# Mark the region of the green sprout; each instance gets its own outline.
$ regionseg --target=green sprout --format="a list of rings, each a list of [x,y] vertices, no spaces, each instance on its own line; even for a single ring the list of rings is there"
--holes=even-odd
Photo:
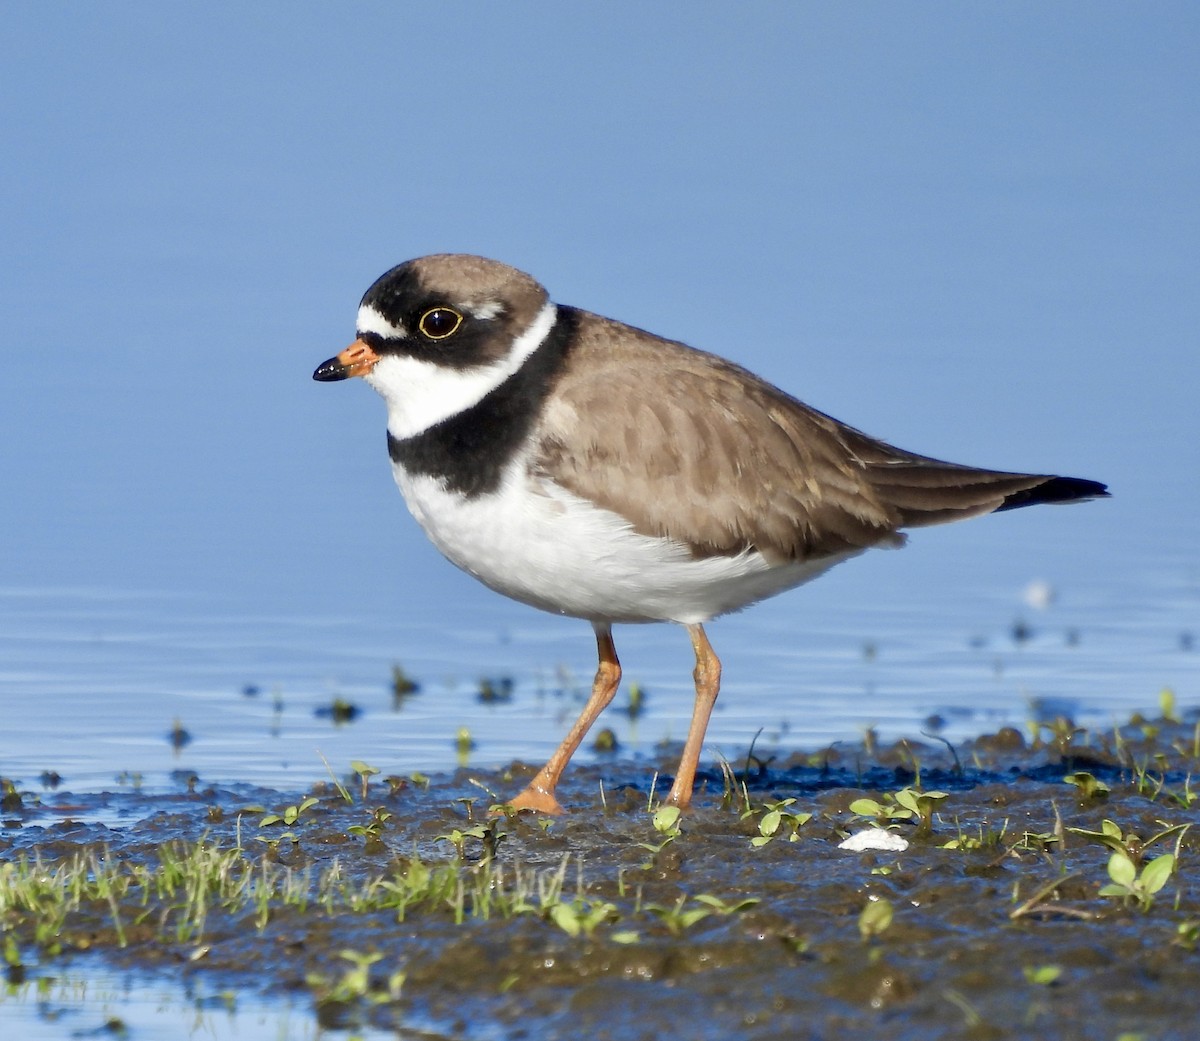
[[[306,979],[315,992],[317,1005],[350,1004],[364,1000],[372,1004],[377,1004],[398,998],[405,980],[405,974],[401,972],[392,973],[381,987],[370,979],[370,967],[382,959],[383,955],[379,953],[364,954],[350,950],[339,951],[339,957],[351,963],[352,967],[348,969],[336,980],[317,973],[310,974]]]
[[[1153,904],[1155,896],[1166,884],[1175,868],[1175,855],[1170,853],[1163,854],[1144,865],[1139,873],[1134,861],[1124,851],[1116,851],[1110,856],[1107,867],[1111,883],[1099,889],[1099,896],[1119,898],[1127,904],[1133,901],[1143,912],[1148,911]]]
[[[571,937],[583,936],[589,939],[599,925],[616,918],[617,907],[612,903],[580,897],[569,903],[560,902],[553,905],[549,912],[550,919]]]
[[[310,796],[302,800],[299,804],[286,807],[281,813],[269,813],[260,820],[259,827],[263,828],[282,823],[290,827],[296,823],[304,812],[319,802],[317,798]]]
[[[868,941],[880,935],[891,926],[894,915],[893,905],[886,898],[871,898],[860,914],[858,920],[858,929],[863,940]]]
[[[662,838],[662,842],[654,843],[642,842],[637,845],[655,855],[659,853],[668,845],[677,839],[681,833],[679,822],[681,812],[678,806],[665,805],[656,810],[652,818],[652,825]],[[652,866],[647,862],[646,867]]]
[[[787,808],[796,803],[795,797],[766,804],[765,811],[758,824],[759,834],[750,840],[753,847],[762,847],[781,834],[786,834],[788,842],[797,842],[799,838],[799,829],[813,817],[810,812],[791,812]],[[743,820],[754,815],[752,810],[747,810],[741,815]]]
[[[1077,788],[1084,799],[1104,799],[1112,792],[1110,786],[1098,779],[1092,774],[1086,771],[1078,771],[1067,775],[1063,779],[1065,783],[1072,784]]]
[[[361,788],[361,797],[364,802],[366,801],[369,782],[371,776],[381,773],[379,769],[371,766],[360,760],[353,760],[350,764],[351,769],[358,778]]]
[[[929,832],[932,828],[933,815],[938,802],[948,798],[948,793],[941,791],[920,792],[912,788],[905,788],[893,794],[885,794],[882,802],[869,798],[861,798],[851,803],[849,809],[858,816],[874,820],[880,827],[890,827],[897,822],[916,819],[920,832]]]

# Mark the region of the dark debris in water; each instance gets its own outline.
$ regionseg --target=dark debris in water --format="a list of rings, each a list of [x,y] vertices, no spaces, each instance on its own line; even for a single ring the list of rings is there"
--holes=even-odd
[[[1032,739],[1009,729],[951,749],[937,739],[767,755],[703,774],[693,811],[678,819],[649,809],[668,781],[645,764],[618,761],[573,769],[559,797],[573,812],[555,821],[488,816],[489,792],[514,793],[531,771],[522,764],[394,785],[370,777],[295,793],[195,782],[172,794],[35,792],[13,784],[0,837],[0,926],[10,941],[9,964],[45,965],[90,951],[123,968],[209,975],[211,985],[275,993],[308,990],[324,1027],[425,1031],[421,1036],[633,1039],[678,1036],[701,1039],[802,1037],[849,1041],[1020,1038],[1193,1038],[1200,1009],[1200,838],[1192,780],[1200,767],[1200,731],[1195,724],[1148,719],[1108,734],[1082,731],[1063,719],[1043,722]],[[40,877],[87,857],[93,875],[163,870],[190,851],[229,857],[224,870],[252,890],[269,878],[279,891],[270,900],[219,895],[215,877],[201,918],[190,918],[184,895],[156,896],[148,885],[74,907],[48,932],[51,902],[21,905],[13,881],[36,860]],[[885,826],[911,843],[903,852],[847,853],[838,843],[870,825]],[[1113,861],[1122,850],[1133,873]]]

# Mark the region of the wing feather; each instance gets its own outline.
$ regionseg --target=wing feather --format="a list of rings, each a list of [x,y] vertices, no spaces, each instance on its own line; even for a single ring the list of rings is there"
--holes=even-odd
[[[689,546],[697,556],[732,554],[754,548],[775,559],[808,560],[902,540],[899,528],[944,522],[1039,500],[1035,488],[1059,481],[1057,499],[1105,494],[1101,485],[1062,478],[981,470],[909,453],[877,440],[807,406],[745,370],[723,359],[581,311],[576,337],[539,428],[532,468],[536,474],[625,517],[642,534],[671,537]]]

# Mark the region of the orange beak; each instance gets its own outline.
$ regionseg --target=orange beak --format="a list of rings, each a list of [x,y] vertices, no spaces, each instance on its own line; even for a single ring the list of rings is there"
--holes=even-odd
[[[313,373],[313,379],[322,382],[338,381],[351,377],[366,375],[380,359],[371,347],[361,340],[356,340],[336,356],[322,363]]]

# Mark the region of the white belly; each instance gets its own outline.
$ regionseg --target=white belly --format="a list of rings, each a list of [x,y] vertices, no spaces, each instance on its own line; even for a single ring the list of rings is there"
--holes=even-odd
[[[701,622],[743,607],[815,577],[854,553],[809,562],[771,565],[755,550],[734,556],[694,558],[682,544],[635,533],[623,518],[577,497],[545,480],[529,482],[520,458],[508,469],[497,493],[470,499],[446,491],[438,480],[392,468],[410,510],[435,545],[452,562],[499,593],[548,611],[600,622]]]

